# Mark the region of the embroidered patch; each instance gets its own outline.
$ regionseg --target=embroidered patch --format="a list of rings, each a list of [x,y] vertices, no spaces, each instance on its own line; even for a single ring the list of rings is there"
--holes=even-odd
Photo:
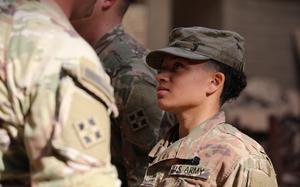
[[[147,126],[148,126],[148,121],[144,111],[142,109],[138,109],[140,110],[137,110],[128,115],[128,119],[130,126],[132,130],[133,131],[137,131]]]
[[[83,147],[88,148],[100,142],[102,139],[101,131],[99,125],[97,125],[94,119],[94,118],[91,117],[84,121],[80,122],[74,124],[74,126],[78,135],[80,137],[81,143],[85,146]]]
[[[207,180],[209,178],[210,174],[208,170],[202,167],[193,165],[182,165],[178,164],[176,165],[172,165],[172,166],[169,173],[170,176],[182,176],[193,177],[202,179]]]

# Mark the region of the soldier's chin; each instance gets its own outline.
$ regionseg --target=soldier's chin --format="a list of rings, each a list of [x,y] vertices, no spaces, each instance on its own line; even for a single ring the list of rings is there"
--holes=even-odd
[[[162,110],[169,112],[175,112],[175,107],[174,106],[169,104],[166,102],[165,102],[158,100],[157,103],[158,107]]]

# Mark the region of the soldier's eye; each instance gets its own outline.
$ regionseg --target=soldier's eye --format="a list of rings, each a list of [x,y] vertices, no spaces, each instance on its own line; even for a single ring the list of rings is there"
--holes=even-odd
[[[183,64],[179,62],[175,62],[172,67],[171,71],[174,72],[175,72],[184,67],[184,64]]]
[[[161,67],[157,70],[157,74],[161,73],[167,70],[166,69],[165,67]]]

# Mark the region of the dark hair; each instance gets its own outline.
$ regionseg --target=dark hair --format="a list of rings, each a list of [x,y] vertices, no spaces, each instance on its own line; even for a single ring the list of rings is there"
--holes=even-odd
[[[130,0],[121,0],[119,7],[119,14],[122,18],[124,16],[129,7],[129,5],[134,1]]]
[[[214,65],[217,70],[218,71],[222,72],[225,76],[225,80],[223,90],[221,94],[220,100],[220,104],[222,105],[226,102],[230,100],[235,99],[239,96],[242,91],[247,85],[247,79],[245,74],[241,71],[239,71],[227,65],[214,60],[210,60],[210,62]]]

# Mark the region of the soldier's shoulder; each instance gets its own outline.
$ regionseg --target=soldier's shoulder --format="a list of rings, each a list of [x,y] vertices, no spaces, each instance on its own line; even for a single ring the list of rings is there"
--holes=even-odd
[[[222,163],[224,166],[222,171],[218,169],[211,169],[213,175],[218,175],[222,172],[222,180],[223,180],[230,176],[236,169],[241,167],[243,171],[247,172],[251,172],[256,175],[262,174],[269,178],[273,180],[275,178],[276,183],[276,177],[272,163],[262,147],[257,142],[234,127],[232,125],[224,123],[219,125],[208,134],[207,134],[205,142],[201,147],[202,151],[207,159],[203,160],[209,164],[207,164],[209,168],[219,168],[217,164]],[[257,180],[254,177],[253,180]]]
[[[15,10],[13,18],[14,26],[21,28],[18,30],[11,30],[10,50],[12,59],[16,59],[22,63],[17,65],[27,66],[33,68],[23,68],[24,73],[18,78],[21,82],[26,82],[22,80],[33,80],[31,81],[27,81],[25,86],[31,86],[28,84],[34,84],[50,77],[53,78],[58,79],[63,64],[71,64],[74,66],[82,67],[83,62],[88,62],[94,66],[94,71],[98,71],[100,74],[104,74],[104,78],[105,82],[109,82],[107,77],[98,60],[98,58],[94,51],[75,31],[62,11],[61,11],[56,4],[47,4],[36,1],[24,1],[17,10]]]
[[[111,75],[112,79],[118,80],[118,84],[121,84],[125,82],[127,84],[143,84],[148,85],[152,87],[156,87],[155,74],[155,70],[151,68],[146,64],[144,55],[139,57],[132,55],[133,54],[132,50],[130,53],[122,50],[124,49],[119,49],[115,51],[110,55],[109,59],[104,59],[104,65],[107,71]],[[127,48],[123,48],[126,50],[130,50],[132,49]]]
[[[235,127],[230,124],[224,123],[225,124],[218,125],[216,129],[214,129],[220,133],[220,135],[221,139],[225,140],[222,142],[227,142],[231,144],[234,150],[235,149],[236,150],[238,154],[259,154],[264,151],[263,147],[253,139],[239,130]]]
[[[22,28],[24,30],[28,30],[29,34],[34,35],[32,34],[40,32],[40,35],[36,36],[44,36],[40,38],[48,38],[56,36],[61,34],[65,34],[72,37],[78,37],[80,36],[76,33],[65,15],[58,6],[57,4],[48,2],[48,3],[44,2],[32,1],[23,1],[23,3],[19,5],[15,5],[19,7],[17,7],[14,18],[15,24]]]
[[[277,186],[276,173],[269,157],[263,152],[260,155],[256,154],[251,154],[243,157],[242,156],[238,163],[234,168],[232,168],[232,173],[234,173],[232,176],[230,173],[228,173],[229,177],[227,178],[238,177],[235,175],[241,175],[244,181],[249,181],[247,182],[251,184],[251,186],[258,186],[275,187]],[[239,170],[239,174],[235,174],[233,170]]]
[[[110,48],[112,48],[110,50],[114,51],[114,55],[119,56],[120,60],[121,58],[123,62],[131,63],[134,63],[139,61],[144,60],[144,58],[149,52],[149,50],[147,49],[140,43],[135,39],[128,34],[126,33],[122,34],[124,35],[119,36],[119,38],[113,41]]]

